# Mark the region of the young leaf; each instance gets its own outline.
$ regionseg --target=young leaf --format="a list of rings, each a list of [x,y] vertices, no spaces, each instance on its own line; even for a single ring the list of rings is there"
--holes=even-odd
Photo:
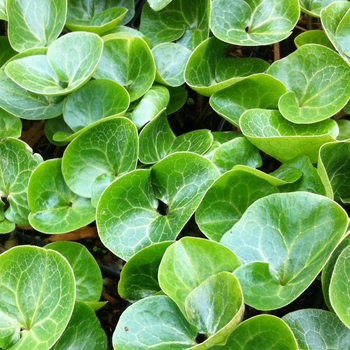
[[[291,329],[298,343],[299,349],[308,349],[312,350],[323,349],[343,349],[347,347],[350,341],[350,331],[339,319],[334,313],[328,311],[317,309],[307,309],[303,310],[298,310],[285,315],[282,319]]]
[[[317,44],[325,46],[333,50],[335,50],[334,46],[332,44],[328,38],[324,30],[311,30],[304,32],[297,36],[294,40],[296,47],[298,48],[303,45],[310,44]]]
[[[19,138],[21,134],[22,128],[22,124],[20,119],[2,109],[0,109],[0,139],[9,138],[7,137]]]
[[[38,94],[55,96],[64,95],[78,88],[90,79],[101,57],[103,46],[103,40],[97,35],[92,33],[82,32],[75,32],[66,34],[53,42],[49,47],[47,51],[47,55],[33,55],[13,60],[6,65],[5,71],[13,81],[25,89]]]
[[[89,199],[83,198],[75,194],[69,189],[64,180],[61,170],[61,159],[51,159],[39,165],[33,173],[30,179],[28,187],[28,202],[31,212],[29,215],[29,222],[34,228],[41,232],[55,234],[69,232],[84,226],[92,222],[95,217],[95,209],[93,208]]]
[[[11,45],[16,51],[21,52],[32,48],[39,47],[49,46],[57,39],[63,28],[66,20],[67,4],[67,0],[58,0],[54,2],[43,0],[6,0],[6,6],[8,18],[8,34]]]
[[[326,197],[306,192],[294,192],[273,194],[257,200],[246,211],[238,222],[221,238],[221,243],[228,247],[236,254],[243,265],[233,272],[238,278],[241,284],[246,304],[260,310],[271,310],[287,305],[296,298],[307,288],[317,275],[343,237],[348,224],[348,218],[346,212],[337,204]]]
[[[173,1],[174,0],[148,0],[148,3],[152,9],[152,10],[157,11],[159,11],[166,7],[169,3]]]
[[[4,349],[11,348],[45,350],[50,349],[64,331],[72,315],[75,299],[75,284],[73,272],[67,261],[57,252],[33,246],[17,246],[0,255],[0,347]]]
[[[261,1],[253,0],[248,1],[242,0],[238,0],[232,3],[228,0],[213,0],[210,18],[210,27],[214,35],[222,41],[237,45],[250,46],[256,46],[267,45],[281,41],[290,35],[299,18],[300,13],[298,0],[265,0]]]
[[[238,268],[240,263],[237,257],[228,249],[219,243],[192,237],[185,237],[168,247],[161,262],[158,275],[160,287],[167,295],[173,299],[185,316],[186,314],[186,298],[209,277],[224,271],[231,272]]]
[[[300,3],[301,11],[313,17],[320,17],[321,11],[330,4],[334,2],[340,0],[320,0],[316,1],[312,0],[300,0]]]
[[[323,144],[334,141],[337,136],[339,131],[336,122],[332,120],[326,120],[312,124],[296,124],[286,120],[277,110],[250,109],[244,112],[240,119],[240,127],[244,135],[250,142],[261,150],[282,162],[290,160],[302,154],[309,156],[312,163],[317,162],[318,151]]]
[[[103,193],[98,203],[96,220],[100,237],[106,247],[125,260],[129,259],[138,251],[157,242],[174,240],[197,208],[207,190],[218,176],[218,172],[213,164],[206,159],[193,153],[179,152],[168,156],[148,170],[136,170],[120,177],[109,186]]]
[[[1,208],[4,212],[4,219],[19,225],[28,226],[28,218],[29,210],[27,196],[29,178],[36,167],[43,161],[39,154],[34,154],[27,144],[19,140],[11,138],[0,140],[0,152],[1,156],[0,169],[1,178],[0,182],[1,204]]]
[[[348,64],[332,50],[321,45],[311,44],[300,46],[295,52],[282,59],[274,62],[266,72],[281,81],[287,87],[287,92],[279,98],[279,109],[282,115],[291,122],[302,124],[309,124],[321,121],[329,118],[335,114],[344,107],[348,100],[350,95],[350,87],[346,82],[350,80],[350,68]]]
[[[137,349],[144,350],[152,348],[160,350],[168,350],[170,345],[171,350],[182,350],[187,349],[196,344],[195,339],[197,335],[197,331],[185,318],[174,302],[167,296],[153,296],[138,301],[129,307],[121,316],[114,332],[112,341],[115,349],[133,350]]]

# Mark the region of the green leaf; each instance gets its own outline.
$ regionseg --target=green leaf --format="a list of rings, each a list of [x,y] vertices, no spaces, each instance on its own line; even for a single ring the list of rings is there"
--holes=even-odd
[[[219,243],[198,238],[190,237],[185,237],[170,246],[166,251],[160,264],[158,276],[161,289],[170,297],[174,300],[185,316],[186,314],[186,298],[208,278],[221,272],[226,271],[232,273],[240,264],[238,258],[228,249]],[[187,305],[188,312],[190,312],[189,305]],[[205,289],[205,285],[200,290]]]
[[[76,283],[76,300],[84,302],[94,302],[99,300],[102,292],[102,277],[100,269],[94,257],[89,252],[86,247],[76,242],[63,241],[61,242],[54,242],[45,246],[46,249],[55,250],[65,257],[73,270]]]
[[[118,84],[112,81],[104,79],[90,81],[79,89],[69,94],[65,100],[63,111],[64,120],[71,129],[76,132],[93,123],[103,118],[115,115],[120,115],[124,114],[129,106],[129,96],[126,90]]]
[[[233,3],[228,0],[213,0],[210,18],[210,28],[214,35],[222,41],[237,45],[250,46],[256,46],[267,45],[281,41],[290,35],[299,18],[300,13],[298,0],[245,0],[238,0]]]
[[[7,137],[19,138],[21,134],[22,128],[22,124],[20,119],[2,109],[0,109],[0,139],[9,138]]]
[[[223,346],[216,346],[209,348],[212,350],[229,350],[233,349],[242,350],[253,350],[257,349],[257,343],[260,349],[276,349],[297,350],[298,348],[296,340],[290,329],[284,321],[272,315],[258,315],[246,320],[236,327],[227,340],[226,344]]]
[[[30,210],[29,219],[30,224],[37,230],[44,233],[56,234],[69,232],[84,226],[92,222],[95,218],[95,209],[92,207],[89,199],[83,198],[75,194],[69,189],[64,180],[61,170],[61,159],[51,159],[39,165],[35,170],[30,179],[28,187],[28,202]]]
[[[329,290],[329,296],[331,304],[335,312],[340,319],[346,327],[350,328],[350,316],[348,306],[350,301],[350,297],[348,291],[348,287],[350,264],[350,248],[348,245],[340,254],[335,264],[333,273],[331,278]]]
[[[4,65],[7,61],[17,53],[11,46],[9,42],[8,37],[4,36],[0,36],[0,67]],[[1,0],[0,2],[0,20],[1,18]]]
[[[17,59],[10,62],[5,66],[5,71],[13,81],[25,89],[38,94],[54,96],[64,95],[75,90],[89,80],[98,64],[102,53],[103,43],[102,39],[96,34],[84,32],[73,32],[65,35],[54,41],[49,47],[47,51],[47,55],[37,55],[29,56]]]
[[[152,10],[148,3],[143,6],[140,27],[140,31],[149,38],[153,46],[163,43],[175,41],[192,51],[198,45],[209,36],[209,24],[210,0],[194,0],[190,2],[183,0],[171,1],[165,8],[157,12]]]
[[[174,0],[148,0],[148,3],[152,9],[152,10],[157,11],[159,11],[166,7],[169,3],[173,1]]]
[[[82,197],[91,198],[95,194],[97,198],[102,192],[104,188],[118,176],[135,169],[137,164],[138,154],[138,138],[137,131],[133,123],[127,119],[122,117],[105,119],[93,125],[78,136],[69,144],[64,153],[62,160],[62,173],[65,181],[68,186],[73,192]],[[93,192],[99,179],[102,175],[110,175],[110,181],[97,191]],[[93,201],[96,203],[97,199]]]
[[[339,319],[334,313],[328,311],[317,309],[306,309],[304,310],[298,310],[285,315],[282,319],[291,329],[298,343],[299,349],[308,349],[312,350],[325,349],[346,349],[350,342],[350,331]]]
[[[306,192],[294,192],[273,194],[257,200],[249,207],[238,222],[223,236],[221,243],[230,248],[238,257],[243,265],[234,271],[242,286],[245,303],[259,310],[271,310],[279,308],[288,304],[298,297],[310,284],[314,280],[341,240],[347,228],[348,220],[346,212],[337,204],[326,197]]]
[[[114,332],[112,341],[115,349],[133,350],[151,349],[166,350],[171,348],[171,350],[181,350],[189,348],[196,344],[195,339],[197,335],[196,330],[185,318],[174,302],[168,296],[153,296],[138,301],[126,309],[126,310],[121,316]]]
[[[317,44],[325,46],[333,50],[335,50],[334,46],[332,44],[328,38],[324,30],[309,30],[298,35],[294,40],[296,47],[298,48],[303,45],[310,44]]]
[[[200,230],[210,239],[218,242],[226,232],[237,222],[248,207],[256,200],[270,194],[278,192],[277,188],[266,180],[259,177],[244,170],[234,169],[224,174],[218,179],[214,183],[206,193],[201,203],[196,212],[195,217]]]
[[[343,165],[348,163],[350,155],[350,142],[334,142],[323,145],[320,150],[319,155],[318,170],[325,187],[328,189],[327,194],[329,197],[337,201],[345,203],[350,203],[350,186],[348,178],[350,177],[350,169]]]
[[[39,47],[49,46],[57,39],[63,28],[66,20],[67,4],[67,0],[59,0],[54,2],[43,0],[7,0],[6,6],[8,18],[8,34],[11,45],[16,51],[21,52],[32,48]]]
[[[336,122],[332,120],[326,120],[312,124],[295,124],[287,120],[277,111],[273,110],[252,109],[243,113],[240,119],[240,127],[244,135],[250,142],[261,150],[282,162],[290,160],[302,154],[309,156],[312,163],[317,162],[318,151],[323,144],[333,141],[337,136],[339,131]]]
[[[340,0],[316,0],[318,1],[310,0],[300,0],[300,5],[301,11],[313,17],[320,17],[321,11],[330,4],[334,2]]]
[[[342,119],[337,121],[338,126],[339,130],[339,134],[337,138],[337,140],[341,141],[348,140],[350,139],[350,121],[349,121],[345,119]]]
[[[24,89],[15,83],[7,76],[3,70],[0,70],[0,108],[2,108],[8,112],[22,119],[35,120],[49,119],[57,117],[62,113],[63,105],[63,101],[57,101],[53,98],[35,94]]]
[[[6,5],[7,0],[0,0],[0,20],[8,21],[6,20],[8,20],[7,16]]]
[[[148,170],[136,170],[120,177],[109,186],[103,193],[98,203],[96,220],[99,234],[105,246],[117,255],[125,260],[130,259],[135,253],[144,248],[158,242],[174,240],[197,208],[207,190],[218,176],[218,172],[213,164],[208,160],[194,153],[179,152],[168,156]]]
[[[123,33],[118,34],[111,34],[104,37],[104,46],[102,56],[93,77],[99,79],[109,79],[118,83],[126,88],[130,96],[130,101],[135,101],[148,91],[154,81],[156,72],[154,60],[150,49],[145,41],[138,37],[134,37],[129,34]]]
[[[63,146],[67,145],[68,141],[67,142],[61,141],[63,142],[57,141],[55,139],[57,135],[74,135],[74,133],[68,126],[65,122],[63,118],[63,115],[61,115],[57,117],[52,119],[47,120],[44,127],[45,135],[49,142],[55,145],[59,146]]]
[[[250,75],[265,72],[269,66],[267,62],[257,58],[226,58],[226,51],[228,45],[218,40],[214,36],[200,43],[192,53],[185,68],[185,81],[192,89],[205,96],[210,96],[215,92],[232,85]]]
[[[321,21],[323,28],[329,39],[342,57],[350,64],[349,36],[347,29],[350,23],[350,3],[347,1],[335,1],[321,11]]]
[[[48,350],[54,344],[61,335],[67,325],[72,314],[75,300],[75,284],[73,272],[67,261],[59,253],[34,246],[17,246],[5,252],[0,255],[0,348]]]
[[[295,52],[282,59],[274,62],[266,72],[281,81],[287,87],[287,92],[279,98],[279,109],[282,115],[291,122],[303,124],[308,124],[318,122],[329,118],[335,114],[344,107],[350,96],[350,87],[347,83],[350,79],[350,67],[341,57],[332,50],[321,45],[311,44],[300,46]]]
[[[19,140],[11,138],[0,140],[0,152],[1,156],[0,169],[0,186],[1,200],[5,202],[5,206],[1,208],[5,213],[5,218],[9,221],[22,226],[28,226],[28,218],[29,210],[27,196],[29,178],[36,167],[43,161],[39,154],[34,154],[31,148],[25,143]]]
[[[191,50],[179,44],[167,42],[168,43],[163,43],[156,46],[152,49],[152,53],[154,58],[157,71],[156,77],[156,81],[162,84],[175,87],[184,84],[184,73],[186,64],[189,57],[191,53]]]
[[[136,253],[123,267],[120,276],[120,280],[118,286],[118,294],[124,299],[134,302],[140,299],[153,295],[161,290],[158,281],[158,271],[161,260],[166,250],[173,242],[161,242],[145,248]]]
[[[50,350],[59,350],[63,349],[68,350],[73,350],[77,348],[95,350],[107,349],[107,339],[106,334],[101,327],[100,323],[93,310],[88,306],[81,302],[77,301],[75,304],[73,314],[64,332],[55,345]]]
[[[169,90],[170,94],[170,100],[166,110],[166,113],[169,115],[174,113],[178,111],[182,107],[183,107],[187,100],[188,96],[188,92],[185,87],[181,86],[183,87],[168,87],[167,89]]]
[[[233,125],[238,126],[240,117],[245,110],[256,108],[277,109],[280,96],[286,92],[286,89],[280,81],[266,74],[255,74],[240,81],[231,86],[214,93],[210,98],[210,105],[217,113]]]

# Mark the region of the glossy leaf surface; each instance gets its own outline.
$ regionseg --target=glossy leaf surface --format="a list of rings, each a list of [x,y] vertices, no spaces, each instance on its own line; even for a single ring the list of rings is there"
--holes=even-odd
[[[4,110],[0,109],[0,139],[3,139],[8,137],[19,138],[21,134],[22,124],[20,119],[9,113]]]

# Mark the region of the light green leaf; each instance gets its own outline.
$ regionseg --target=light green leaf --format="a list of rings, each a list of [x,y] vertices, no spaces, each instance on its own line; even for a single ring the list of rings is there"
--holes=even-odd
[[[136,128],[132,122],[125,118],[119,117],[105,119],[93,125],[84,131],[69,144],[64,153],[62,160],[62,172],[64,179],[71,191],[82,197],[91,198],[93,194],[95,183],[101,175],[111,175],[110,181],[106,185],[94,194],[99,196],[102,192],[117,176],[135,169],[137,164],[138,154],[138,137]]]
[[[197,335],[197,331],[185,318],[174,302],[168,296],[153,296],[138,301],[129,307],[121,316],[113,334],[112,342],[115,349],[134,350],[144,350],[152,348],[160,350],[182,350],[187,349],[196,344],[195,339]]]
[[[22,130],[22,124],[20,119],[2,109],[0,109],[0,139],[11,137],[15,138],[19,138],[21,134]]]
[[[317,44],[325,46],[333,50],[335,50],[334,46],[332,44],[328,38],[324,30],[309,30],[298,35],[294,40],[296,47],[298,48],[303,45],[310,44]]]
[[[151,9],[150,5],[147,3],[143,6],[140,27],[140,31],[149,38],[153,46],[163,43],[175,41],[192,51],[198,45],[209,36],[209,24],[210,0],[193,0],[189,2],[185,0],[177,0],[171,2],[164,8],[157,12]]]
[[[124,114],[129,106],[129,96],[126,90],[118,84],[112,81],[105,79],[91,80],[79,89],[69,94],[65,100],[63,111],[64,120],[71,129],[76,132],[97,121],[106,117]]]
[[[166,42],[168,43],[163,43],[156,46],[152,49],[152,53],[155,61],[156,69],[157,67],[156,81],[162,84],[175,87],[184,84],[184,72],[187,61],[192,51],[181,45],[174,43]]]
[[[321,11],[330,4],[334,2],[340,0],[318,0],[316,1],[312,0],[300,0],[300,5],[302,12],[303,12],[313,17],[320,17]]]
[[[111,251],[125,260],[130,259],[135,253],[144,248],[158,242],[174,240],[197,208],[207,190],[218,176],[218,172],[213,164],[206,159],[193,153],[179,152],[168,156],[148,170],[136,170],[120,177],[109,186],[103,193],[98,203],[96,220],[99,234],[102,241]]]
[[[16,51],[21,52],[32,48],[39,47],[49,46],[57,39],[63,28],[66,20],[67,4],[67,0],[50,1],[42,0],[6,0],[6,7],[8,18],[8,34],[11,45]]]
[[[350,331],[339,319],[335,314],[328,311],[317,309],[307,309],[303,310],[298,310],[285,315],[282,319],[291,329],[298,343],[299,349],[318,350],[345,349],[349,346],[350,340]]]
[[[279,98],[279,109],[282,115],[287,119],[295,123],[308,124],[328,119],[344,107],[350,96],[350,87],[347,83],[350,79],[350,67],[339,55],[332,50],[321,45],[309,44],[300,47],[294,52],[282,59],[274,62],[266,72],[281,81],[287,87],[287,92]]]
[[[201,203],[196,212],[195,217],[200,230],[210,239],[218,242],[226,232],[237,222],[248,207],[256,200],[270,194],[278,192],[277,188],[264,179],[258,177],[244,170],[235,169],[227,172],[218,179],[215,182],[206,193]]]
[[[350,301],[349,290],[349,285],[350,255],[350,247],[348,246],[341,252],[335,264],[333,273],[331,278],[329,290],[329,296],[331,304],[335,312],[340,319],[346,327],[350,328],[350,315],[348,306]]]
[[[130,101],[135,101],[148,91],[154,81],[156,72],[154,60],[150,49],[145,41],[138,37],[134,37],[129,34],[123,33],[111,34],[104,37],[104,46],[101,59],[94,74],[94,78],[99,79],[109,79],[118,83],[126,88],[130,96]]]
[[[27,196],[29,178],[36,167],[43,161],[39,154],[33,154],[32,149],[25,143],[19,140],[11,138],[0,140],[0,152],[1,156],[0,169],[0,187],[1,199],[7,204],[1,208],[7,220],[16,224],[24,226],[28,226],[28,218],[29,210]]]
[[[57,252],[33,246],[18,246],[0,254],[0,347],[6,349],[26,349],[47,350],[56,342],[63,332],[69,321],[72,314],[75,300],[75,284],[73,272],[67,261]]]
[[[0,36],[0,67],[4,65],[7,61],[17,53],[11,46],[9,42],[8,37],[4,36]],[[1,0],[0,2],[0,20],[1,18]]]
[[[345,119],[342,119],[337,121],[338,126],[339,130],[339,134],[337,138],[337,140],[342,141],[349,140],[350,138],[350,121]]]
[[[95,209],[93,208],[89,199],[83,198],[75,194],[69,189],[64,180],[61,170],[61,159],[53,159],[44,162],[37,167],[31,176],[28,187],[28,202],[30,210],[29,219],[30,224],[37,230],[44,233],[56,234],[69,232],[84,226],[92,222],[95,218]]]
[[[294,192],[273,194],[257,200],[249,207],[238,222],[221,238],[221,243],[230,248],[244,264],[234,271],[239,280],[243,290],[245,303],[259,310],[271,310],[279,308],[288,304],[298,297],[310,284],[318,274],[342,239],[348,225],[348,217],[345,211],[336,203],[326,197],[306,192]]]
[[[94,302],[99,300],[102,292],[102,277],[100,269],[94,257],[89,252],[86,247],[76,242],[64,241],[61,242],[57,241],[49,244],[45,246],[46,249],[55,250],[65,257],[73,270],[76,283],[76,300],[84,302]]]
[[[82,349],[96,350],[107,349],[107,339],[106,334],[102,328],[98,319],[92,309],[84,303],[77,301],[75,304],[72,316],[64,332],[56,344],[50,349],[53,350],[59,350],[63,349],[68,350],[74,350],[78,347]]]
[[[7,0],[0,0],[0,20],[8,21],[6,20],[8,20],[7,16],[6,5]]]
[[[339,131],[336,122],[332,120],[325,120],[321,122],[310,124],[295,124],[287,120],[277,111],[273,110],[255,109],[245,111],[240,119],[240,127],[244,136],[254,145],[264,152],[268,154],[282,162],[290,160],[302,154],[309,156],[312,163],[317,162],[318,151],[323,144],[333,141],[337,136]]]
[[[35,120],[49,119],[57,117],[62,113],[63,105],[63,101],[51,97],[35,94],[24,89],[15,83],[7,76],[3,70],[0,70],[0,107],[12,114],[22,119]]]
[[[51,119],[50,119],[45,122],[45,128],[44,126],[45,135],[49,142],[55,145],[59,146],[63,146],[67,145],[68,141],[67,142],[61,141],[63,142],[57,141],[55,140],[56,134],[59,135],[63,135],[68,136],[74,134],[74,133],[68,126],[65,122],[63,118],[63,115],[61,115],[55,118]]]
[[[249,109],[256,108],[277,109],[280,96],[286,92],[286,89],[280,81],[266,74],[255,74],[238,82],[231,86],[214,93],[210,98],[210,105],[218,114],[235,126],[239,126],[239,119],[243,112]]]
[[[152,9],[152,10],[156,11],[160,11],[161,10],[165,7],[171,2],[174,0],[148,0],[148,3]]]
[[[145,248],[136,253],[123,267],[120,276],[120,280],[118,284],[118,294],[124,299],[134,302],[140,299],[153,295],[161,290],[158,281],[158,271],[160,263],[165,251],[173,242],[161,242]]]
[[[176,242],[167,249],[160,264],[158,276],[161,289],[174,300],[182,312],[186,315],[186,298],[209,277],[224,271],[231,272],[241,265],[236,256],[228,249],[219,243],[198,238],[190,237],[185,237]]]
[[[55,96],[64,95],[73,91],[89,80],[98,64],[102,53],[103,43],[102,39],[96,34],[84,32],[73,32],[62,36],[49,46],[47,51],[47,55],[37,55],[29,56],[17,59],[10,62],[5,66],[5,71],[11,79],[23,88],[35,93],[39,94]]]
[[[210,27],[214,35],[222,41],[237,45],[250,46],[256,46],[267,45],[281,41],[290,35],[299,18],[300,13],[298,0],[237,0],[233,3],[228,0],[213,0],[210,18]]]

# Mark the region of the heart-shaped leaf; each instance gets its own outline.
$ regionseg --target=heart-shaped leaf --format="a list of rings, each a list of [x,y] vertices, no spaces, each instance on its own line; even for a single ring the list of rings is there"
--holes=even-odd
[[[9,138],[7,137],[19,138],[21,134],[22,130],[22,124],[20,119],[2,109],[0,109],[0,139]]]
[[[55,96],[64,95],[75,90],[90,79],[101,57],[103,46],[103,41],[99,36],[93,33],[81,32],[73,32],[65,35],[54,41],[49,47],[47,51],[47,55],[37,55],[29,56],[13,60],[6,65],[5,71],[13,81],[25,89],[38,94]]]
[[[277,187],[269,183],[268,181],[246,171],[234,168],[234,169],[224,174],[218,179],[214,183],[205,195],[195,214],[196,221],[201,231],[209,238],[215,241],[219,241],[226,232],[237,222],[248,207],[256,200],[270,194],[278,192]]]
[[[350,264],[350,246],[347,246],[340,254],[335,264],[333,273],[331,278],[329,290],[329,296],[331,304],[335,312],[340,319],[346,327],[350,328],[350,318],[348,306],[350,301],[350,297],[348,291],[348,287]]]
[[[190,348],[196,344],[197,331],[185,318],[174,302],[168,296],[153,296],[138,301],[129,307],[121,316],[113,334],[112,342],[115,349],[133,350],[137,349],[144,350],[152,348],[160,350],[167,350],[170,345],[172,350],[182,350]]]
[[[268,70],[267,73],[279,80],[286,86],[287,92],[279,98],[279,109],[282,115],[287,119],[295,123],[306,124],[313,123],[327,119],[335,114],[344,107],[350,96],[350,87],[347,83],[350,79],[350,68],[348,64],[332,50],[321,45],[311,44],[300,46],[297,50],[286,57],[273,63]]]
[[[256,46],[267,45],[281,41],[290,35],[299,18],[300,13],[298,0],[238,0],[233,3],[229,0],[213,0],[210,18],[210,27],[214,35],[222,41],[237,45],[250,46]]]
[[[94,203],[96,204],[97,199],[102,192],[117,176],[135,169],[137,164],[138,154],[138,137],[136,128],[130,120],[121,117],[105,119],[93,125],[78,136],[69,144],[64,153],[62,160],[62,172],[64,179],[68,186],[73,192],[82,197],[90,198],[95,195]],[[100,180],[103,175],[108,176],[109,180],[101,189]]]
[[[76,242],[63,241],[61,242],[54,242],[45,246],[46,249],[55,250],[65,257],[73,270],[76,283],[76,300],[84,302],[94,302],[99,300],[102,292],[102,277],[100,269],[94,258],[89,252],[86,247]]]
[[[84,226],[92,222],[95,218],[95,209],[93,208],[89,199],[83,198],[75,194],[69,189],[64,180],[61,170],[61,159],[53,159],[44,162],[37,167],[31,176],[28,187],[28,202],[31,212],[29,215],[29,222],[34,228],[41,232],[54,234],[69,232]]]
[[[300,5],[301,11],[313,17],[320,17],[322,9],[323,9],[332,3],[340,0],[316,0],[318,1],[310,0],[300,0]]]
[[[72,314],[75,300],[75,284],[73,272],[67,261],[57,252],[33,246],[17,246],[0,255],[0,347],[4,349],[29,349],[46,350],[52,347],[63,332],[69,321]]]
[[[298,310],[285,315],[282,319],[291,329],[298,343],[299,349],[307,349],[311,350],[324,349],[346,349],[350,341],[350,331],[339,319],[334,313],[328,311],[317,309],[306,309],[304,310]]]
[[[39,154],[34,154],[27,144],[19,140],[11,138],[0,140],[0,152],[1,156],[0,169],[1,178],[0,183],[1,202],[0,202],[2,221],[5,220],[20,225],[25,226],[29,226],[28,219],[29,210],[27,196],[29,178],[36,167],[43,161]],[[0,231],[4,232],[4,227]]]
[[[120,115],[124,114],[129,106],[129,96],[126,90],[118,84],[112,81],[105,79],[101,79],[97,80],[92,80],[79,89],[69,94],[65,100],[63,111],[64,120],[71,129],[76,132],[93,123],[103,118],[115,115]]]
[[[170,3],[160,11],[154,10],[147,4],[143,7],[140,26],[140,31],[149,38],[153,46],[163,43],[176,41],[190,50],[192,50],[204,40],[208,38],[209,34],[209,24],[210,0],[197,0],[190,2],[183,0],[177,0]]]
[[[66,20],[67,4],[67,0],[58,0],[54,2],[43,0],[6,0],[6,4],[8,19],[8,34],[11,45],[16,51],[21,52],[32,48],[39,47],[49,46],[57,39],[63,28]]]
[[[63,101],[51,97],[35,94],[24,89],[15,83],[7,76],[3,70],[0,70],[0,107],[12,114],[22,119],[35,120],[49,119],[57,117],[62,113],[63,105]]]
[[[346,213],[338,204],[326,197],[306,192],[293,192],[272,194],[256,201],[249,207],[238,222],[221,238],[221,243],[230,248],[238,257],[243,265],[234,271],[241,284],[246,304],[260,310],[271,310],[287,305],[296,298],[307,288],[317,275],[343,237],[348,224],[348,218]]]
[[[156,72],[154,60],[150,49],[145,41],[138,37],[135,37],[125,33],[111,34],[104,37],[104,46],[101,59],[94,74],[95,79],[109,79],[118,83],[126,88],[130,96],[131,101],[135,101],[147,92],[154,81]]]
[[[168,247],[160,264],[158,276],[161,289],[174,300],[185,316],[186,314],[186,298],[199,286],[210,277],[224,271],[232,273],[240,264],[236,256],[228,249],[219,243],[192,237],[185,237]],[[211,282],[215,283],[215,279]],[[191,309],[187,309],[189,313]]]
[[[161,242],[145,248],[136,253],[123,267],[120,276],[120,280],[118,284],[118,293],[122,298],[133,302],[146,297],[151,296],[160,291],[161,291],[158,281],[158,271],[161,260],[166,250],[173,242]]]
[[[208,160],[196,154],[183,152],[179,152],[168,156],[148,170],[136,170],[120,177],[109,186],[103,193],[98,203],[96,220],[100,237],[106,247],[125,260],[129,259],[139,250],[158,242],[174,240],[197,208],[207,190],[219,175],[214,165]]]
[[[82,349],[99,350],[107,348],[107,339],[106,334],[102,328],[98,319],[92,309],[84,303],[77,301],[75,304],[72,316],[64,332],[55,345],[49,349],[53,350],[70,349],[74,346]]]
[[[210,98],[210,105],[218,114],[235,126],[239,126],[239,119],[243,112],[249,109],[257,108],[276,109],[278,108],[278,101],[281,95],[285,93],[286,89],[282,83],[268,75],[264,74],[255,74],[238,82],[231,86],[214,93]]]
[[[335,121],[331,120],[326,120],[312,124],[295,124],[287,120],[276,110],[251,109],[244,112],[240,119],[240,127],[244,135],[254,145],[264,152],[272,156],[282,162],[290,160],[302,154],[309,156],[312,163],[317,162],[318,151],[323,144],[333,141],[337,137],[339,130]]]

